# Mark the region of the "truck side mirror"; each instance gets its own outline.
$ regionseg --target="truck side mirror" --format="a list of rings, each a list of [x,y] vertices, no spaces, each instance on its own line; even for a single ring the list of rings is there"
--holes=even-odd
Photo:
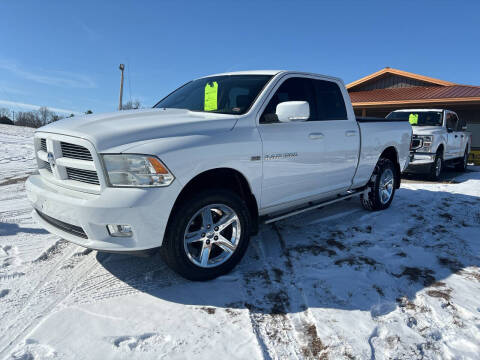
[[[276,107],[276,114],[280,122],[304,121],[309,119],[310,115],[310,109],[308,101],[287,101],[279,103]]]

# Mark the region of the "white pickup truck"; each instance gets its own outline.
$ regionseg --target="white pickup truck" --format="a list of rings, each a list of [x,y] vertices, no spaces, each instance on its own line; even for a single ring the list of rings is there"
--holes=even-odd
[[[468,158],[471,146],[471,134],[466,131],[466,124],[465,120],[459,118],[455,112],[449,110],[439,109],[404,109],[394,111],[387,115],[387,119],[394,120],[408,120],[412,126],[413,132],[410,163],[408,168],[404,171],[414,173],[427,173],[433,181],[439,179],[445,163],[454,165],[457,170],[462,171],[466,170]]]
[[[401,172],[408,166],[412,130],[408,121],[391,121],[383,119],[356,119],[344,84],[339,78],[289,71],[248,71],[207,76],[187,83],[160,101],[153,109],[117,112],[109,114],[80,116],[56,122],[36,130],[34,142],[40,174],[28,177],[26,185],[34,216],[45,229],[81,246],[108,252],[132,252],[159,247],[168,265],[184,277],[194,280],[210,279],[228,272],[239,262],[246,250],[250,235],[256,232],[260,222],[270,222],[360,194],[365,209],[380,210],[389,206],[400,183]]]

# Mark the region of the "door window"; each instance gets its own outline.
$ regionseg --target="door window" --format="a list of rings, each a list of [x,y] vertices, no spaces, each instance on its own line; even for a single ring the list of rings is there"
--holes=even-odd
[[[260,119],[260,123],[279,123],[276,113],[275,115],[277,105],[282,102],[291,101],[308,101],[310,108],[310,119],[314,119],[317,117],[316,112],[316,107],[313,86],[310,79],[306,78],[293,77],[286,80],[281,85],[270,100]]]
[[[348,120],[344,99],[341,91],[338,85],[334,82],[321,80],[313,80],[317,104],[317,118],[311,120]]]
[[[458,119],[455,114],[451,113],[448,113],[447,115],[446,124],[447,130],[456,131]]]
[[[457,127],[456,131],[464,131],[464,130],[466,127],[466,121],[462,118],[458,119],[458,115],[457,117],[458,121],[457,123]]]

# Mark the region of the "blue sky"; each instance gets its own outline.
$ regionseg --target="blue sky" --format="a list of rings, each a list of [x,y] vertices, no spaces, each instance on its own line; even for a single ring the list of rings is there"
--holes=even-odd
[[[119,63],[126,63],[124,101],[139,99],[144,106],[150,106],[179,85],[193,78],[217,72],[253,69],[292,69],[339,76],[347,83],[387,66],[464,84],[480,85],[480,26],[480,1],[296,1],[119,1],[4,1],[0,2],[0,107],[31,110],[37,105],[44,105],[58,111],[83,112],[91,108],[95,113],[115,110],[118,105]]]

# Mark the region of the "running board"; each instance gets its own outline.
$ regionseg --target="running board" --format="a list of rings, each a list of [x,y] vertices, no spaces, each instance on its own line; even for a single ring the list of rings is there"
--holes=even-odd
[[[292,211],[275,217],[269,218],[265,218],[264,223],[267,224],[274,222],[293,216],[309,211],[316,209],[344,200],[348,199],[361,194],[365,192],[365,189],[361,189],[351,192],[345,195],[340,196],[332,200],[327,201],[303,208]]]

